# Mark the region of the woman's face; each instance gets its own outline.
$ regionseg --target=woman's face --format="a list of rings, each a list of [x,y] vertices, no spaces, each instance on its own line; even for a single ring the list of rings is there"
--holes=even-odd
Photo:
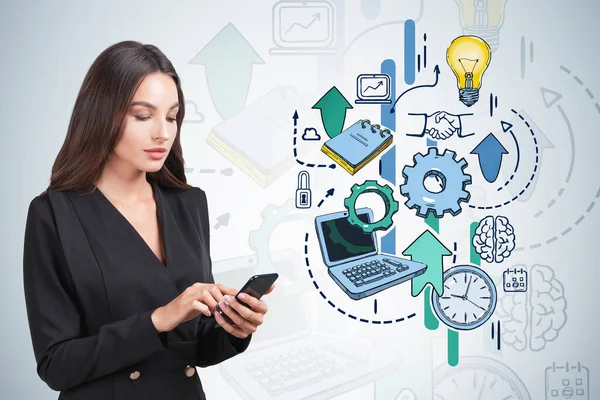
[[[146,172],[155,172],[161,169],[169,153],[177,132],[176,118],[179,106],[177,88],[172,78],[162,73],[154,73],[146,76],[142,81],[135,94],[125,117],[121,134],[114,149],[114,157],[119,164],[123,163]]]

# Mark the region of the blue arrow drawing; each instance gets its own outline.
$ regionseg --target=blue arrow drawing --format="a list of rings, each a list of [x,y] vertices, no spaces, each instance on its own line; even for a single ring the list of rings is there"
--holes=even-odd
[[[470,153],[478,155],[480,167],[484,177],[490,183],[495,182],[499,174],[502,161],[502,156],[509,153],[502,145],[494,135],[491,133],[479,143]]]

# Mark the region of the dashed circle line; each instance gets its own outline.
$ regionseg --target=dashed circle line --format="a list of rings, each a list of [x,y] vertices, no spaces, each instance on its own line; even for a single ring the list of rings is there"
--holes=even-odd
[[[536,175],[538,169],[539,161],[539,148],[537,139],[533,130],[529,123],[517,110],[511,109],[512,112],[516,115],[524,122],[532,136],[534,142],[535,148],[535,163],[534,167],[533,172],[527,183],[523,189],[511,199],[503,203],[501,203],[491,206],[477,206],[469,204],[468,205],[469,208],[484,210],[496,209],[507,205],[517,200],[521,196],[522,196],[532,183]]]
[[[514,173],[513,173],[506,182],[502,186],[497,189],[497,191],[501,191],[510,184],[510,182],[514,179],[515,175]]]
[[[544,241],[533,244],[528,246],[528,249],[535,249],[540,247],[545,244],[549,244],[559,239],[559,237],[564,237],[583,221],[587,215],[591,212],[600,196],[600,185],[595,196],[595,200],[592,200],[588,206],[585,212],[578,216],[576,220],[560,233],[560,236],[556,235]],[[590,90],[586,86],[585,91],[592,101],[595,97]],[[575,75],[573,75],[573,79],[582,86],[584,86],[583,81]],[[568,74],[572,72],[567,68],[561,65],[559,68]],[[552,207],[556,202],[555,198],[548,203],[548,208]],[[598,102],[594,102],[595,107],[600,115],[600,106]],[[558,198],[562,195],[565,188],[561,188],[558,193]],[[523,251],[526,247],[517,247],[514,251]],[[534,215],[537,217],[544,212],[541,210]]]
[[[298,158],[296,144],[297,146],[297,129],[298,128],[294,127],[293,142],[293,154],[296,161],[299,164],[306,167],[317,168],[329,168],[334,169],[336,168],[336,164],[321,164],[307,163],[299,159]]]
[[[578,76],[574,75],[573,74],[573,78],[580,86],[584,86],[583,82]],[[588,87],[585,87],[585,92],[587,93],[591,100],[594,100],[594,96],[591,91]],[[570,76],[572,72],[567,68],[561,64],[560,69],[569,74]],[[600,114],[600,105],[597,101],[593,103],[598,113]]]
[[[596,204],[596,200],[592,200],[589,205],[584,213],[583,213],[566,229],[561,232],[561,237],[563,237],[573,230],[576,226],[580,224],[591,211]],[[544,244],[549,244],[557,240],[558,240],[559,236],[557,235],[552,237],[544,242],[539,242],[535,244],[528,246],[529,249],[535,249],[540,247]],[[600,198],[600,186],[594,198],[596,199]],[[523,251],[526,247],[519,247],[514,249],[516,251]]]
[[[571,137],[573,137],[572,127],[563,109],[562,109],[559,104],[558,109],[566,123]],[[585,87],[585,91],[592,101],[595,97],[589,88]],[[580,78],[573,74],[573,78],[580,86],[584,86],[583,82]],[[560,69],[569,75],[571,75],[571,71],[567,68],[561,64]],[[556,203],[556,197],[548,203],[546,208],[549,209]],[[543,214],[545,210],[540,210],[534,214],[534,217],[537,218]],[[563,186],[558,192],[557,197],[560,197],[563,193],[565,189]],[[598,112],[600,113],[600,106],[597,102],[593,102]],[[569,173],[565,182],[568,183],[570,179],[570,175]]]
[[[517,161],[514,172],[513,172],[509,178],[504,184],[503,186],[498,188],[497,191],[501,191],[502,190],[510,184],[516,175],[517,170],[519,161],[520,153],[520,151],[518,143],[513,131],[510,129],[509,131],[515,142],[516,147],[517,151]]]
[[[453,251],[454,249],[453,254],[453,260],[452,262],[454,266],[456,264],[456,260],[457,256],[456,257],[457,247],[457,242],[454,242]]]
[[[334,309],[351,319],[365,323],[369,324],[369,323],[378,325],[383,324],[389,324],[402,322],[406,320],[410,319],[416,316],[416,313],[413,313],[404,318],[404,317],[395,319],[385,320],[372,320],[361,318],[349,313],[338,307],[330,300],[327,297],[319,287],[314,277],[310,268],[309,260],[308,255],[308,231],[305,235],[305,243],[304,247],[305,261],[307,268],[308,273],[311,279],[313,284],[318,291],[322,298]]]
[[[563,188],[560,188],[557,194],[557,196],[549,201],[546,207],[546,209],[550,209],[551,208],[556,204],[558,197],[561,197],[565,190],[564,186]],[[537,218],[541,216],[544,212],[544,210],[540,210],[534,214],[534,218]]]

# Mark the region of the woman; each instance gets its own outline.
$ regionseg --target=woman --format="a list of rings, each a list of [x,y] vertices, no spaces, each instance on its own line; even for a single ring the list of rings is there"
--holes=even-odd
[[[66,138],[54,164],[49,188],[31,201],[28,211],[24,249],[24,287],[29,324],[39,377],[51,388],[60,392],[59,399],[75,400],[114,399],[206,399],[195,368],[213,365],[245,351],[256,329],[262,322],[268,306],[261,300],[240,296],[248,308],[233,298],[237,290],[215,283],[211,271],[207,201],[204,190],[186,184],[180,137],[181,124],[184,118],[184,100],[179,78],[169,60],[154,46],[126,40],[109,47],[95,60],[85,78],[75,103]],[[234,323],[229,323],[214,309],[217,305]]]

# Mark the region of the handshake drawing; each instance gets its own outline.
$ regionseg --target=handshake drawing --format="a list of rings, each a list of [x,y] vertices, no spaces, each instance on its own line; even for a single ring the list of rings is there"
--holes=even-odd
[[[426,134],[435,140],[445,140],[455,134],[462,138],[474,135],[474,133],[464,134],[463,135],[461,117],[473,115],[472,113],[464,114],[452,114],[445,111],[438,111],[430,115],[419,113],[410,113],[407,115],[416,116],[421,116],[425,117],[425,124],[421,133],[415,134],[407,134],[407,136],[415,136],[422,137]]]

